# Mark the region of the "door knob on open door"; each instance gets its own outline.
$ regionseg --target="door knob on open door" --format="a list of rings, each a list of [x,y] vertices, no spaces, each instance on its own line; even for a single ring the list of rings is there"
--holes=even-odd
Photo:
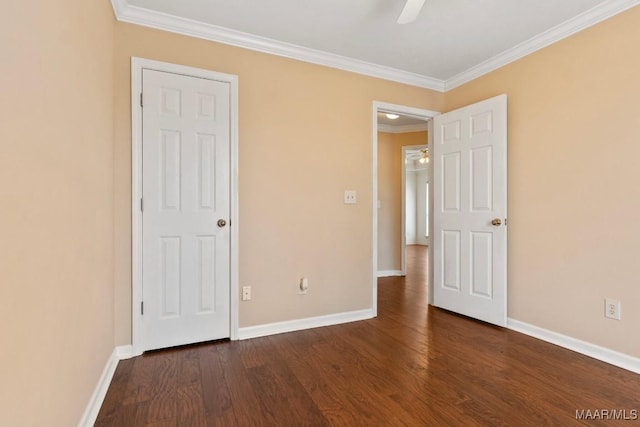
[[[221,228],[226,226],[226,221],[223,219],[219,219],[217,222],[218,227],[220,227]]]
[[[501,219],[497,218],[496,218],[492,220],[491,223],[494,226],[500,226],[502,223]]]

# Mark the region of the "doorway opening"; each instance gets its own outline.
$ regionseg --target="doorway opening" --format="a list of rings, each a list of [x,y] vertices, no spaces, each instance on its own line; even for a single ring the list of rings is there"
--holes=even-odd
[[[372,205],[373,232],[372,251],[372,310],[377,315],[378,293],[378,277],[391,276],[403,276],[407,274],[407,240],[406,178],[405,147],[420,147],[428,149],[431,145],[432,125],[431,120],[438,112],[400,105],[374,101],[372,123],[372,186],[373,190]],[[424,226],[425,236],[431,235],[432,223],[430,214],[432,203],[426,189],[424,195],[426,199]],[[424,251],[425,256],[429,252],[426,262],[428,274],[428,302],[432,304],[431,251]],[[427,182],[431,182],[430,172],[426,172]]]
[[[408,264],[407,259],[407,251],[409,246],[430,246],[429,221],[429,205],[430,183],[429,176],[430,162],[427,135],[424,131],[424,145],[416,145],[402,146],[403,169],[402,174],[402,203],[403,211],[402,219],[401,253],[402,271],[403,275],[407,275],[407,265],[415,266],[418,260]],[[425,264],[427,263],[426,252],[424,252]]]

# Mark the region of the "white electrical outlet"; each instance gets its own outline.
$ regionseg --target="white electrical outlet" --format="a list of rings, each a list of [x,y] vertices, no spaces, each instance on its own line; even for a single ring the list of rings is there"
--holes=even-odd
[[[244,286],[242,289],[242,301],[246,301],[251,300],[251,286]]]
[[[621,305],[620,301],[608,298],[605,298],[605,317],[617,320],[621,320]]]
[[[356,204],[357,202],[357,194],[355,190],[345,190],[344,195],[344,204]]]

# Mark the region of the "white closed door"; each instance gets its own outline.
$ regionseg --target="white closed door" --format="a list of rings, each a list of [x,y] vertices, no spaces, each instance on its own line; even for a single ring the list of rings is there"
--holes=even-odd
[[[229,121],[230,93],[229,83],[145,69],[142,76],[143,177],[142,224],[143,245],[142,266],[142,350],[148,350],[230,337],[230,125]]]
[[[502,95],[434,117],[433,161],[434,167],[433,197],[434,233],[433,240],[434,262],[434,305],[474,318],[502,326],[506,326],[507,280],[507,96]]]

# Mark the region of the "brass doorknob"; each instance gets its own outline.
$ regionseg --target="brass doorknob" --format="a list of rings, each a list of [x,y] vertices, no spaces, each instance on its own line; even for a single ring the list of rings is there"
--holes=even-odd
[[[220,227],[221,228],[226,226],[226,221],[223,219],[219,219],[217,222],[218,227]]]
[[[502,223],[501,219],[497,218],[496,218],[492,220],[491,223],[494,226],[500,226]]]

